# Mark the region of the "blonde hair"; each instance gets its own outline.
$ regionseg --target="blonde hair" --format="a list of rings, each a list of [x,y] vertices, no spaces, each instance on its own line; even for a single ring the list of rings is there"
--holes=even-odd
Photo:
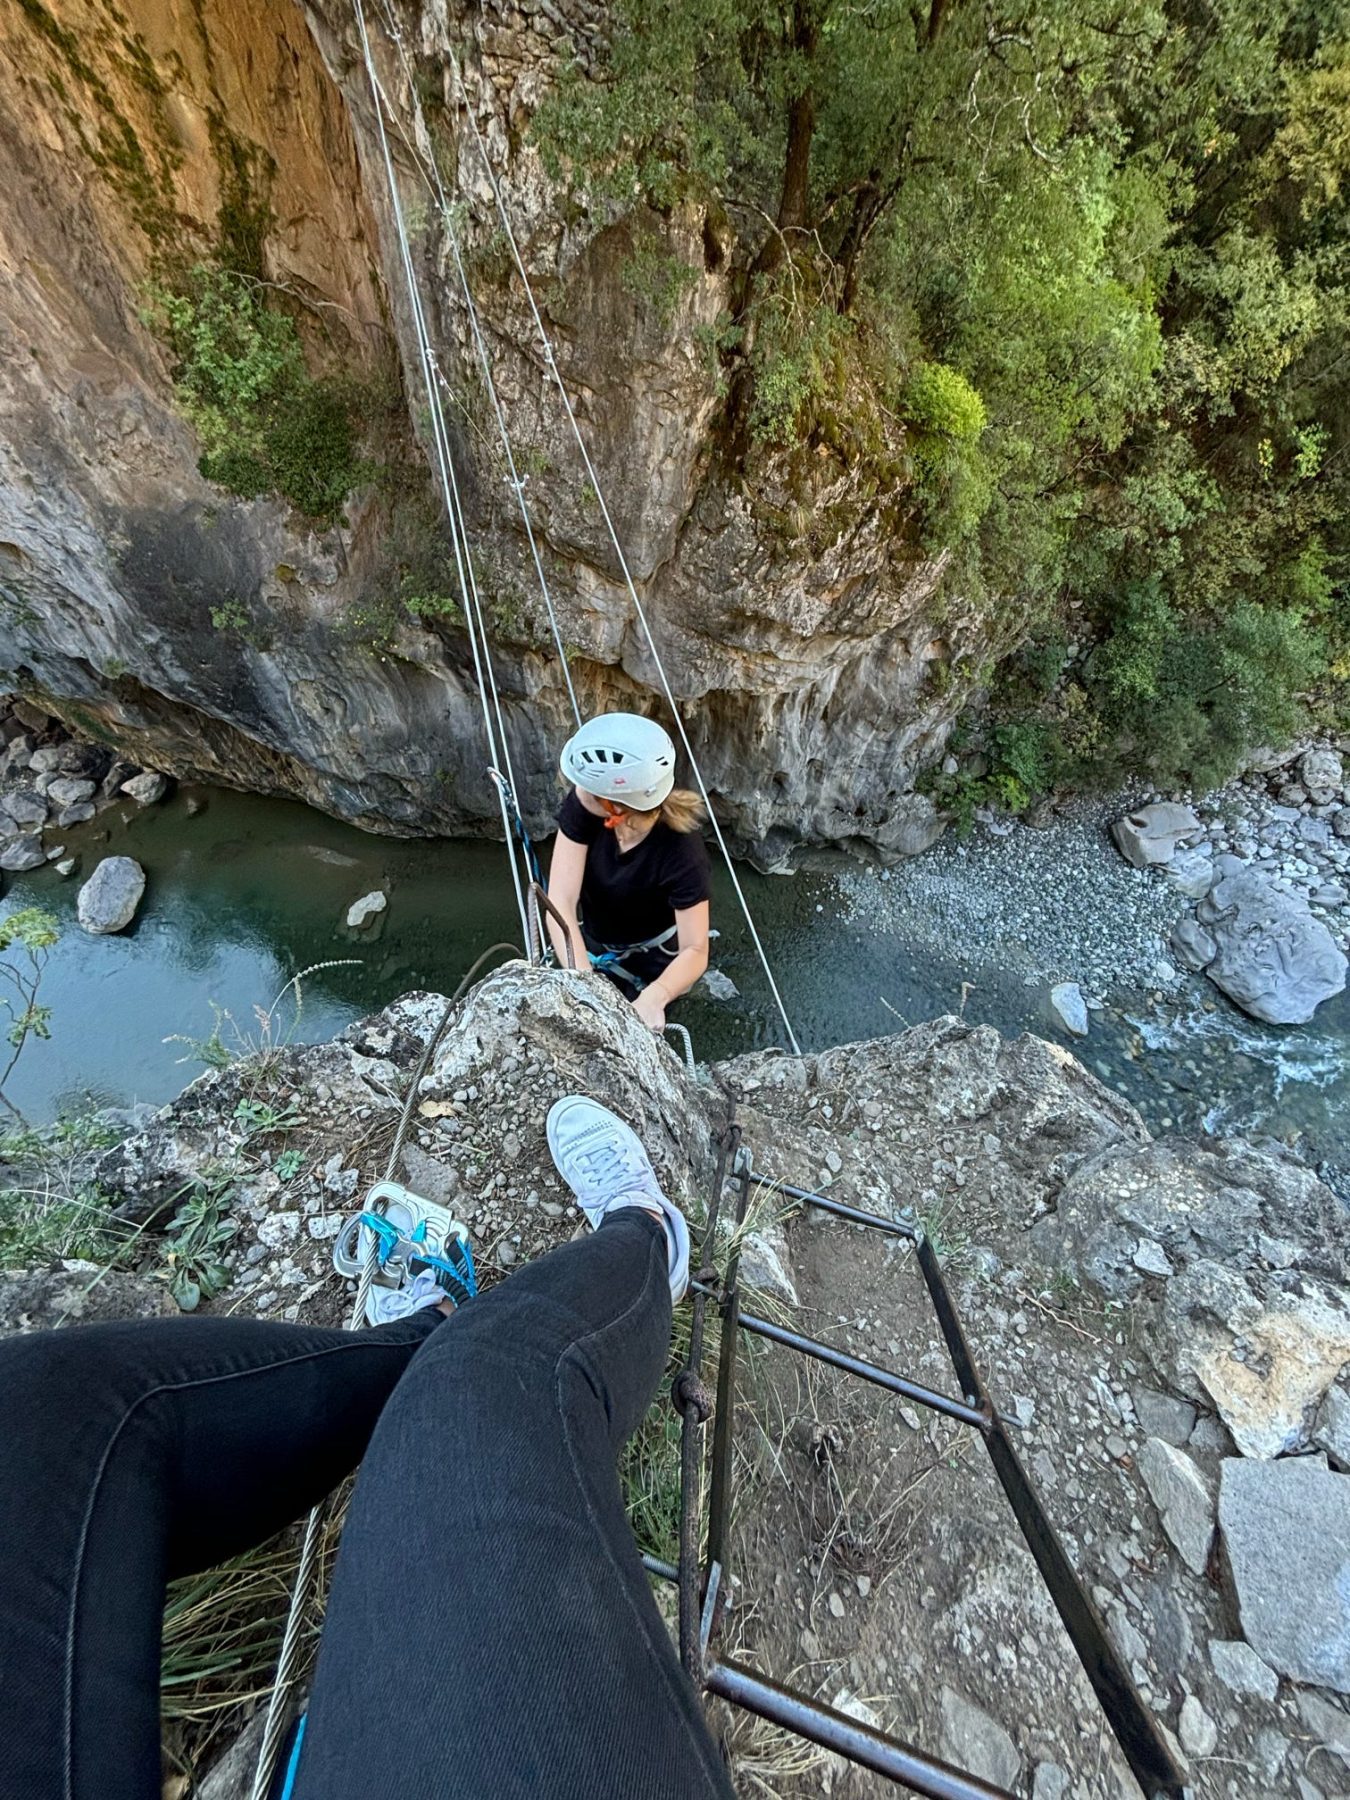
[[[701,796],[691,790],[675,788],[657,808],[644,811],[632,808],[624,808],[635,820],[663,823],[678,833],[687,834],[697,830],[707,814]]]

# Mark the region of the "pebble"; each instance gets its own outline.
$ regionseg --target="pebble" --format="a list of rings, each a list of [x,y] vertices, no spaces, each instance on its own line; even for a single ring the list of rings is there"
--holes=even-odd
[[[845,1615],[845,1605],[842,1597],[837,1590],[832,1590],[829,1596],[827,1604],[831,1615],[837,1619],[842,1619]]]

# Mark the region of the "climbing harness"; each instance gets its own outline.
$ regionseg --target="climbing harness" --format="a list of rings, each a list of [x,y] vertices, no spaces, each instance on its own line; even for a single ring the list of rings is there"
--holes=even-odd
[[[660,949],[673,960],[677,952],[668,948],[671,940],[677,938],[678,926],[673,924],[659,934],[641,942],[624,946],[600,945],[599,951],[589,951],[591,965],[594,970],[604,973],[614,972],[637,991],[642,991],[649,983],[626,966],[625,958]]]

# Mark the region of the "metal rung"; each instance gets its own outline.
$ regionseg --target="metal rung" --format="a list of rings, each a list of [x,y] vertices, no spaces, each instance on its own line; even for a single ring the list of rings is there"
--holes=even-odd
[[[749,1333],[829,1365],[982,1431],[990,1429],[992,1412],[939,1393],[876,1365],[743,1312],[739,1318],[740,1327]]]
[[[715,1660],[704,1666],[704,1685],[709,1691],[790,1731],[890,1779],[931,1800],[1015,1800],[1009,1792],[927,1756],[891,1736],[783,1686],[735,1662]]]
[[[919,1242],[923,1234],[919,1227],[856,1208],[819,1193],[768,1177],[752,1170],[749,1179],[758,1187],[771,1189],[801,1203],[811,1205],[854,1223],[889,1234],[903,1237],[912,1242]]]

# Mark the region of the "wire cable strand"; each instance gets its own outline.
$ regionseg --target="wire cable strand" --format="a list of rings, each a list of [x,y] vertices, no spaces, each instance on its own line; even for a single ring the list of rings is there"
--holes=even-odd
[[[800,1056],[801,1049],[734,864],[654,636],[631,573],[598,477],[581,431],[528,276],[500,186],[476,119],[458,57],[449,49],[447,56],[472,134],[522,285],[540,342],[542,357],[552,376],[601,513],[639,623],[648,646],[665,697],[685,751],[731,881],[793,1052]],[[414,106],[420,110],[420,100],[414,88]]]

